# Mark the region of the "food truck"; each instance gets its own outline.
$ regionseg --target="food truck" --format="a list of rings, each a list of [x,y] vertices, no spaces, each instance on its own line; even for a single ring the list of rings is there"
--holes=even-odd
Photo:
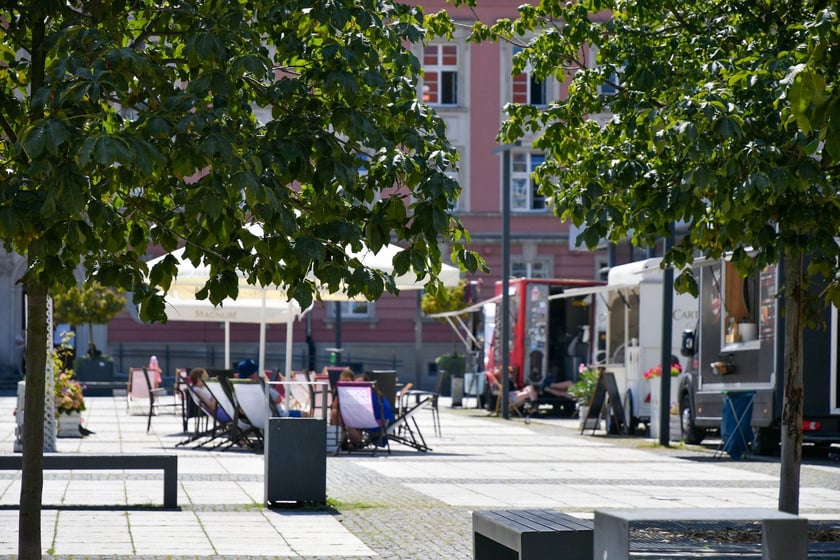
[[[564,298],[555,297],[569,290],[604,284],[593,280],[516,278],[509,281],[509,315],[510,319],[509,364],[510,380],[518,389],[530,385],[539,386],[550,380],[575,380],[579,364],[588,362],[594,316],[592,295],[585,294]],[[467,347],[467,355],[478,352],[479,358],[467,361],[474,364],[482,377],[480,386],[485,395],[493,388],[487,375],[498,370],[502,365],[501,318],[502,282],[495,282],[495,296],[458,311],[436,314],[431,317],[447,320]],[[573,401],[541,396],[536,405],[549,404],[559,413],[574,413]],[[464,387],[469,388],[478,376],[471,372],[465,375]],[[471,314],[477,314],[479,321],[465,320]]]
[[[684,354],[690,357],[687,370],[680,380],[679,391],[683,429],[687,442],[700,443],[708,431],[720,429],[724,406],[723,394],[735,391],[754,393],[751,422],[756,434],[755,451],[761,454],[777,453],[779,444],[784,387],[784,319],[779,298],[782,279],[781,265],[770,265],[742,279],[732,262],[723,259],[701,262],[695,268],[699,278],[699,321],[696,328],[686,329]],[[804,335],[804,406],[803,439],[805,443],[826,446],[840,442],[840,366],[837,352],[840,335],[837,306],[827,305],[821,311],[824,328],[806,328]]]
[[[591,298],[587,294],[562,298],[556,297],[571,289],[591,286],[597,282],[589,280],[516,278],[509,281],[509,308],[511,337],[508,362],[511,373],[511,379],[517,387],[532,385],[539,386],[550,376],[554,381],[570,380],[574,381],[579,364],[588,360],[594,315]],[[491,371],[500,366],[502,362],[500,337],[502,330],[501,304],[497,302],[491,350],[487,358],[486,369]],[[501,299],[502,283],[496,282],[496,298]]]

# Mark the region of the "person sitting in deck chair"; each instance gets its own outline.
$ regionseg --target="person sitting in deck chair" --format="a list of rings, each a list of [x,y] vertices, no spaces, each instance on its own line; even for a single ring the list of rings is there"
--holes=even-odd
[[[374,416],[380,423],[380,425],[386,428],[395,422],[395,414],[391,405],[378,388],[374,384],[375,397],[373,401]],[[372,381],[367,374],[363,373],[356,377],[356,381]],[[373,436],[378,435],[379,430],[375,429],[369,429],[365,431],[369,431]],[[384,440],[377,444],[381,446],[386,446]]]
[[[201,368],[195,368],[190,371],[189,378],[189,382],[193,391],[202,401],[209,411],[214,411],[217,420],[223,423],[232,421],[223,408],[217,407],[217,402],[211,391],[206,386],[204,381],[208,376],[207,370]]]
[[[301,410],[287,410],[286,405],[286,400],[285,389],[276,390],[272,385],[265,384],[274,407],[274,412],[277,416],[284,417],[299,417],[303,416]],[[239,362],[237,366],[238,379],[260,379],[264,382],[268,381],[264,376],[260,376],[257,365],[252,359],[246,359]],[[277,380],[282,381],[286,380],[285,376],[278,374]]]
[[[568,392],[574,383],[571,380],[555,381],[553,377],[549,375],[540,387],[540,392],[546,394],[556,397],[560,397],[574,400],[574,397]]]
[[[261,377],[258,373],[258,366],[252,359],[246,359],[239,362],[237,366],[238,377],[241,379],[260,379]],[[284,395],[269,385],[268,388],[269,394],[272,401],[278,406],[283,405]]]
[[[538,395],[536,388],[530,384],[521,389],[516,389],[511,378],[509,381],[509,393],[508,398],[509,406],[519,408],[527,402],[536,402]],[[499,372],[488,372],[496,392],[501,388],[501,382]]]
[[[330,421],[330,425],[338,425],[340,420],[338,405],[339,404],[337,396],[334,396],[331,404]],[[349,367],[343,369],[339,375],[338,381],[355,381],[355,374]]]

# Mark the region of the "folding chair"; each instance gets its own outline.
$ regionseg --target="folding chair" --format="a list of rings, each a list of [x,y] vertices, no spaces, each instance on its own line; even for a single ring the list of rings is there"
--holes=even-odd
[[[231,445],[238,444],[245,444],[252,447],[254,443],[253,437],[261,441],[261,435],[255,434],[255,428],[243,418],[239,408],[232,399],[230,391],[225,389],[222,378],[209,378],[204,380],[204,384],[216,400],[217,406],[220,409],[232,420],[229,425]]]
[[[264,439],[264,434],[268,416],[268,409],[265,386],[261,380],[249,379],[228,379],[227,381],[230,385],[236,402],[242,415],[247,423],[254,428],[260,440]]]
[[[733,460],[740,460],[744,454],[748,454],[755,438],[751,423],[754,400],[756,395],[754,391],[739,392],[727,391],[724,395],[724,408],[721,423],[721,442],[713,457],[718,458],[727,453]]]
[[[222,437],[230,434],[233,420],[217,405],[213,407],[200,396],[191,385],[185,387],[188,395],[200,412],[195,418],[195,429],[192,435],[178,443],[175,447],[198,442],[197,447],[202,447]],[[213,446],[213,450],[228,443],[228,441],[222,441]]]
[[[390,455],[387,430],[388,426],[387,418],[381,420],[377,416],[377,409],[381,414],[384,408],[372,382],[362,381],[338,381],[336,386],[341,433],[340,444],[335,451],[336,456],[344,448],[348,452],[370,448],[374,454],[379,447],[385,447]],[[350,435],[350,430],[360,430],[362,439],[358,442],[353,441]]]
[[[309,378],[308,373],[304,372],[292,372],[289,379],[283,385],[290,393],[291,400],[290,405],[291,410],[295,410],[299,411],[302,417],[312,417],[314,412],[315,402],[313,385]]]
[[[152,388],[151,375],[146,368],[130,368],[127,394],[127,410],[129,414],[134,414],[134,407],[141,403],[148,403],[147,416],[147,434],[150,430],[152,417],[160,408],[169,406],[176,407],[176,403],[164,404],[161,401],[166,394],[165,388]]]
[[[411,388],[410,383],[405,392],[401,391],[399,395],[400,399],[400,410],[409,410],[412,399],[415,405],[421,401],[432,411],[433,428],[436,436],[438,437],[442,436],[439,412],[439,401],[447,375],[439,375],[436,386],[435,391],[416,390]]]
[[[416,412],[431,404],[433,408],[433,422],[436,434],[438,434],[439,425],[435,418],[437,412],[436,408],[437,394],[429,391],[412,391],[410,382],[397,394],[398,402],[398,410],[394,422],[387,427],[388,438],[423,452],[432,450],[426,443],[415,417]]]

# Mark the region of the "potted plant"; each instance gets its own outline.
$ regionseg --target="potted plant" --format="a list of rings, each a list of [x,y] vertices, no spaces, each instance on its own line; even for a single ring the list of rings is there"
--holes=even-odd
[[[588,414],[590,404],[593,398],[598,384],[600,372],[597,368],[591,367],[581,363],[579,367],[577,380],[568,391],[575,399],[577,403],[581,427],[584,428],[583,424]],[[596,424],[598,419],[595,419]]]
[[[438,367],[438,375],[447,375],[450,380],[450,395],[452,399],[452,406],[460,406],[463,398],[463,381],[465,369],[465,356],[455,352],[450,353],[438,356],[435,360]]]
[[[82,420],[81,414],[85,409],[83,387],[75,378],[72,370],[62,371],[56,368],[54,383],[55,406],[58,437],[81,437],[80,427]],[[60,359],[56,357],[54,360],[56,364],[60,363]]]

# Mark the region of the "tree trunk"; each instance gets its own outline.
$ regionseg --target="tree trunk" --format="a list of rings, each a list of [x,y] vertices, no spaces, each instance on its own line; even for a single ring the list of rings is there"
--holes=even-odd
[[[48,287],[36,281],[28,281],[27,286],[27,340],[26,355],[27,365],[24,407],[23,444],[18,547],[20,560],[35,560],[41,558],[41,518],[43,483],[44,416],[45,412],[45,384],[47,349],[52,347],[52,339],[47,340],[47,323]],[[32,14],[31,77],[30,92],[37,92],[46,82],[46,48],[45,44],[46,16],[41,6],[34,6]],[[36,121],[44,117],[43,107],[35,103],[31,110],[31,121]],[[30,243],[28,255],[32,265],[32,255],[37,255],[37,238]]]
[[[24,408],[22,472],[19,523],[19,560],[41,559],[41,519],[43,480],[43,463],[45,399],[46,392],[45,377],[47,354],[47,290],[44,286],[28,284],[27,289],[28,310],[26,360],[27,366]]]
[[[803,434],[802,430],[803,410],[803,344],[804,324],[802,316],[803,306],[803,261],[801,253],[797,253],[784,260],[784,314],[785,320],[784,377],[785,383],[781,433],[781,466],[780,477],[779,510],[798,515]]]

